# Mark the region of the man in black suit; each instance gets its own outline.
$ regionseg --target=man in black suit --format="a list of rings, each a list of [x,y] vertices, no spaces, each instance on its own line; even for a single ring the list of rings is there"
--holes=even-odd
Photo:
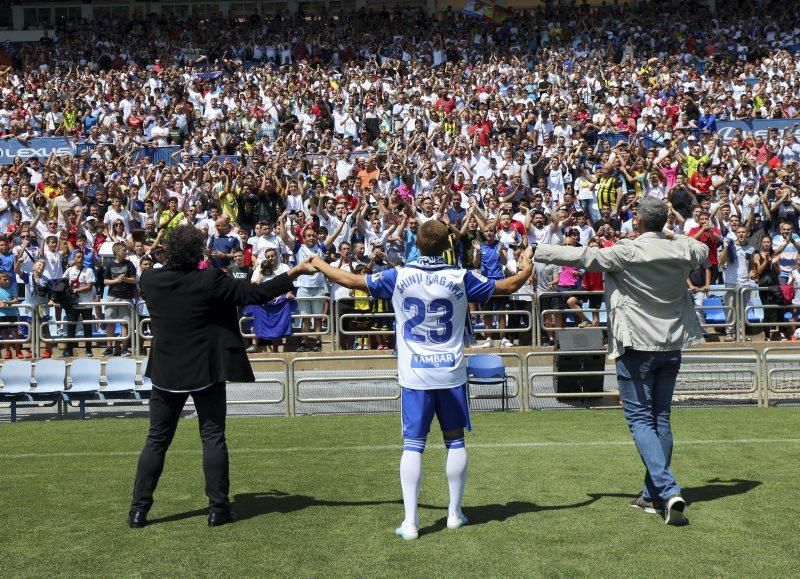
[[[128,523],[133,528],[144,527],[153,501],[153,495],[163,468],[165,455],[174,435],[181,412],[188,397],[192,396],[198,416],[203,450],[203,466],[210,509],[208,523],[212,527],[233,521],[229,500],[229,466],[225,432],[226,404],[225,381],[252,382],[254,377],[239,330],[236,307],[251,304],[260,304],[294,289],[291,281],[299,276],[316,272],[310,263],[303,263],[263,284],[257,285],[229,277],[220,269],[198,270],[197,266],[203,257],[204,244],[202,234],[192,226],[179,226],[172,231],[167,241],[166,267],[144,271],[141,280],[142,296],[147,300],[153,336],[151,352],[145,375],[151,378],[153,385],[149,407],[150,423],[147,439],[138,463],[132,503]]]

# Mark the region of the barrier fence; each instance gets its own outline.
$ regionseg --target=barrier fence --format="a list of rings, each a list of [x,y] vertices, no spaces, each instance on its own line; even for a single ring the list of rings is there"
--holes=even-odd
[[[66,343],[70,345],[82,342],[92,342],[99,343],[103,342],[122,343],[130,341],[131,347],[134,351],[138,351],[139,342],[138,337],[139,333],[131,330],[139,327],[136,323],[136,308],[133,303],[110,301],[92,302],[81,308],[75,308],[84,311],[89,309],[92,314],[95,308],[105,306],[124,309],[130,311],[130,317],[114,318],[95,318],[77,321],[66,320],[67,312],[62,312],[65,317],[60,320],[46,320],[38,322],[38,345],[45,344],[51,344]],[[92,327],[115,326],[119,325],[126,329],[127,336],[116,336],[113,331],[105,336],[95,336],[93,331],[91,336],[78,336],[71,338],[59,335],[53,336],[51,332],[44,332],[45,328],[52,326],[56,328],[73,326],[77,329],[83,325]]]
[[[253,361],[256,380],[247,384],[229,383],[227,402],[231,414],[267,415],[352,414],[399,411],[400,394],[395,357],[389,355],[363,356],[341,354],[328,356],[300,357],[289,360],[278,358],[260,358]],[[616,408],[620,406],[614,362],[607,359],[605,350],[592,351],[532,352],[525,353],[500,352],[509,386],[506,392],[498,385],[470,384],[471,408],[476,411],[568,409],[578,407],[603,407]],[[760,353],[753,348],[734,348],[696,349],[684,352],[674,395],[675,405],[694,406],[746,405],[763,407],[800,403],[800,352],[786,346],[769,348]],[[117,396],[104,396],[104,387],[91,393],[95,396],[84,399],[70,394],[71,372],[64,377],[64,390],[48,391],[50,396],[36,398],[36,387],[30,389],[31,396],[20,398],[13,404],[13,413],[19,408],[28,409],[29,413],[66,414],[69,407],[77,401],[81,402],[81,414],[87,409],[97,413],[112,412],[118,405],[133,405],[144,409],[144,362],[136,372],[137,385],[128,392],[112,391]],[[561,370],[552,363],[555,356],[599,356],[599,368],[588,371]],[[558,380],[574,378],[602,377],[594,391],[566,391],[558,386]],[[12,404],[0,389],[0,407]]]
[[[227,403],[245,414],[288,414],[395,411],[400,407],[395,357],[378,353],[365,357],[341,351],[329,356],[297,357],[287,362],[280,358],[254,358],[253,363],[260,366],[253,383],[236,385]],[[725,348],[686,351],[675,394],[679,400],[699,404],[747,404],[763,406],[800,403],[800,352],[793,343],[767,348],[761,356],[756,350],[735,345]],[[506,404],[513,409],[569,408],[577,399],[587,405],[618,406],[614,366],[605,357],[605,349],[594,352],[555,352],[547,350],[534,352],[500,351],[509,378],[506,396],[495,388],[477,385],[470,392],[476,410],[498,410]],[[794,305],[763,304],[757,299],[760,293],[778,288],[712,288],[715,302],[698,306],[708,329],[733,330],[739,340],[774,323],[763,319],[770,308],[784,313],[776,323],[790,329],[800,326]],[[300,298],[317,303],[315,313],[293,315],[295,325],[306,319],[320,321],[320,328],[294,334],[329,339],[334,350],[340,350],[339,339],[360,336],[394,335],[394,314],[390,312],[364,312],[343,307],[326,297]],[[83,321],[44,319],[26,303],[13,306],[19,314],[0,322],[4,334],[16,328],[17,336],[6,335],[0,342],[5,347],[31,347],[37,357],[39,348],[87,341],[86,336],[66,337],[57,335],[56,329],[83,325]],[[88,309],[92,315],[106,305],[124,309],[125,313],[113,319],[92,319],[85,322],[93,328],[109,326],[112,332],[87,337],[95,346],[131,340],[133,349],[146,348],[152,339],[148,315],[139,315],[136,305],[116,302],[96,302]],[[533,312],[523,309],[494,310],[471,313],[476,316],[520,318],[518,327],[476,329],[479,334],[529,336],[533,344],[541,341],[545,328],[542,323],[552,312],[573,315],[576,310],[550,307],[549,299],[565,299],[565,294],[549,291],[530,303]],[[555,356],[588,355],[602,356],[602,365],[575,371],[551,365]],[[564,392],[555,387],[558,380],[579,378],[600,380],[600,392]],[[596,312],[604,328],[604,305],[597,308],[582,308],[581,313],[590,318]],[[130,338],[114,335],[114,327],[131,329]],[[321,371],[320,363],[337,362],[331,371]],[[563,328],[574,329],[579,317],[575,315],[570,324],[560,323]],[[575,297],[588,298],[599,292],[575,292]],[[59,412],[66,411],[66,405],[58,405]],[[106,403],[97,403],[92,408],[102,408]],[[243,339],[255,334],[242,332]]]
[[[35,309],[25,303],[7,307],[6,311],[16,309],[19,315],[0,317],[0,345],[4,348],[29,347],[36,358],[43,348],[51,348],[58,344],[72,345],[88,340],[85,336],[66,337],[64,329],[71,326],[80,331],[85,323],[94,329],[89,340],[99,345],[105,342],[117,345],[130,341],[130,348],[137,353],[148,347],[152,338],[149,315],[139,313],[138,305],[121,302],[99,301],[87,308],[90,320],[70,321],[63,311],[60,321],[53,317],[41,318]],[[547,334],[560,329],[579,330],[582,323],[607,330],[607,309],[604,301],[588,306],[594,299],[604,300],[602,292],[574,291],[564,292],[542,292],[531,302],[509,302],[509,308],[471,312],[475,334],[487,338],[507,337],[521,345],[546,345]],[[763,303],[771,295],[777,300],[782,288],[712,286],[708,292],[700,295],[695,308],[708,335],[718,334],[742,343],[752,334],[779,328],[782,339],[793,339],[794,330],[800,327],[800,305],[788,303]],[[294,298],[299,302],[316,305],[291,315],[293,328],[290,336],[301,338],[309,337],[328,342],[334,351],[352,347],[352,338],[381,336],[387,344],[394,339],[394,312],[377,312],[347,307],[327,296]],[[243,339],[253,339],[252,316],[242,316],[238,321]],[[124,310],[125,314],[112,319],[96,317],[106,306]],[[581,304],[580,308],[566,307],[566,300],[572,296]],[[114,328],[126,329],[128,336],[115,335]],[[113,330],[109,336],[102,332],[109,327]],[[502,317],[505,322],[503,329],[498,322]],[[305,320],[309,322],[305,330],[301,327]],[[528,310],[519,304],[531,304]]]

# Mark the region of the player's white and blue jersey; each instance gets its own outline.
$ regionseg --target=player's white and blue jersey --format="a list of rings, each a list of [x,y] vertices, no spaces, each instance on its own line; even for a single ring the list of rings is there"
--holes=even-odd
[[[369,293],[376,298],[391,300],[395,311],[399,382],[405,388],[420,390],[455,388],[467,382],[466,361],[464,357],[465,334],[468,330],[469,302],[484,303],[490,299],[495,289],[495,281],[487,279],[474,272],[446,265],[441,258],[432,258],[424,256],[400,269],[392,269],[366,276]]]

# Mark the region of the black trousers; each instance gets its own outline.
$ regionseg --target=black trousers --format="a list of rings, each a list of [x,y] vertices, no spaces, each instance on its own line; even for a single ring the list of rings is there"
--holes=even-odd
[[[153,387],[149,404],[150,422],[148,435],[138,463],[131,510],[148,512],[153,504],[153,495],[162,472],[166,453],[173,439],[181,412],[189,396],[192,396],[199,419],[199,428],[203,449],[203,468],[205,480],[205,491],[209,501],[209,507],[212,512],[228,511],[229,507],[229,461],[225,433],[226,405],[226,391],[224,382],[215,384],[201,391],[181,393],[172,393]]]
[[[92,320],[92,315],[93,309],[90,305],[89,307],[77,307],[66,309],[66,319],[70,322],[74,322]],[[86,323],[82,323],[84,337],[88,338],[85,343],[85,347],[87,352],[92,349],[92,344],[93,326]],[[67,326],[67,337],[71,339],[76,337],[77,325],[71,324]],[[75,342],[68,342],[65,349],[71,351],[76,344]]]

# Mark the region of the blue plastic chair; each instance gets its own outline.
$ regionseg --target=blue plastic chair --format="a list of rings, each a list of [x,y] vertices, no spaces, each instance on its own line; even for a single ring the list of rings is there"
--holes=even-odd
[[[507,396],[508,380],[504,365],[501,357],[494,354],[477,354],[467,356],[467,364],[468,384],[489,385],[501,385],[502,400],[501,405],[502,410],[506,411],[506,402]]]
[[[110,358],[106,363],[105,370],[106,386],[100,390],[100,394],[105,397],[131,397],[135,395],[136,383],[136,360],[132,358]]]
[[[145,372],[147,367],[148,361],[149,358],[145,358],[140,361],[140,367],[141,385],[137,386],[136,391],[139,395],[145,398],[149,397],[151,393],[152,389],[152,382],[150,378],[145,376]]]
[[[726,312],[723,308],[723,300],[718,296],[712,296],[714,295],[704,298],[702,307],[704,314],[706,324],[725,324],[727,320]]]
[[[31,395],[34,400],[39,399],[51,399],[56,396],[60,398],[65,389],[66,377],[66,365],[64,361],[43,359],[36,362],[34,368],[34,378],[36,385],[31,391]]]
[[[0,370],[0,376],[3,386],[0,390],[0,400],[6,400],[10,402],[11,408],[11,421],[16,422],[17,401],[30,400],[29,394],[31,387],[32,362],[28,361],[13,360],[4,362]]]
[[[87,399],[96,398],[100,387],[101,365],[100,360],[90,359],[75,359],[70,366],[70,377],[71,387],[63,393],[64,400],[68,402],[74,400],[79,401],[80,418],[85,420],[85,404]]]

